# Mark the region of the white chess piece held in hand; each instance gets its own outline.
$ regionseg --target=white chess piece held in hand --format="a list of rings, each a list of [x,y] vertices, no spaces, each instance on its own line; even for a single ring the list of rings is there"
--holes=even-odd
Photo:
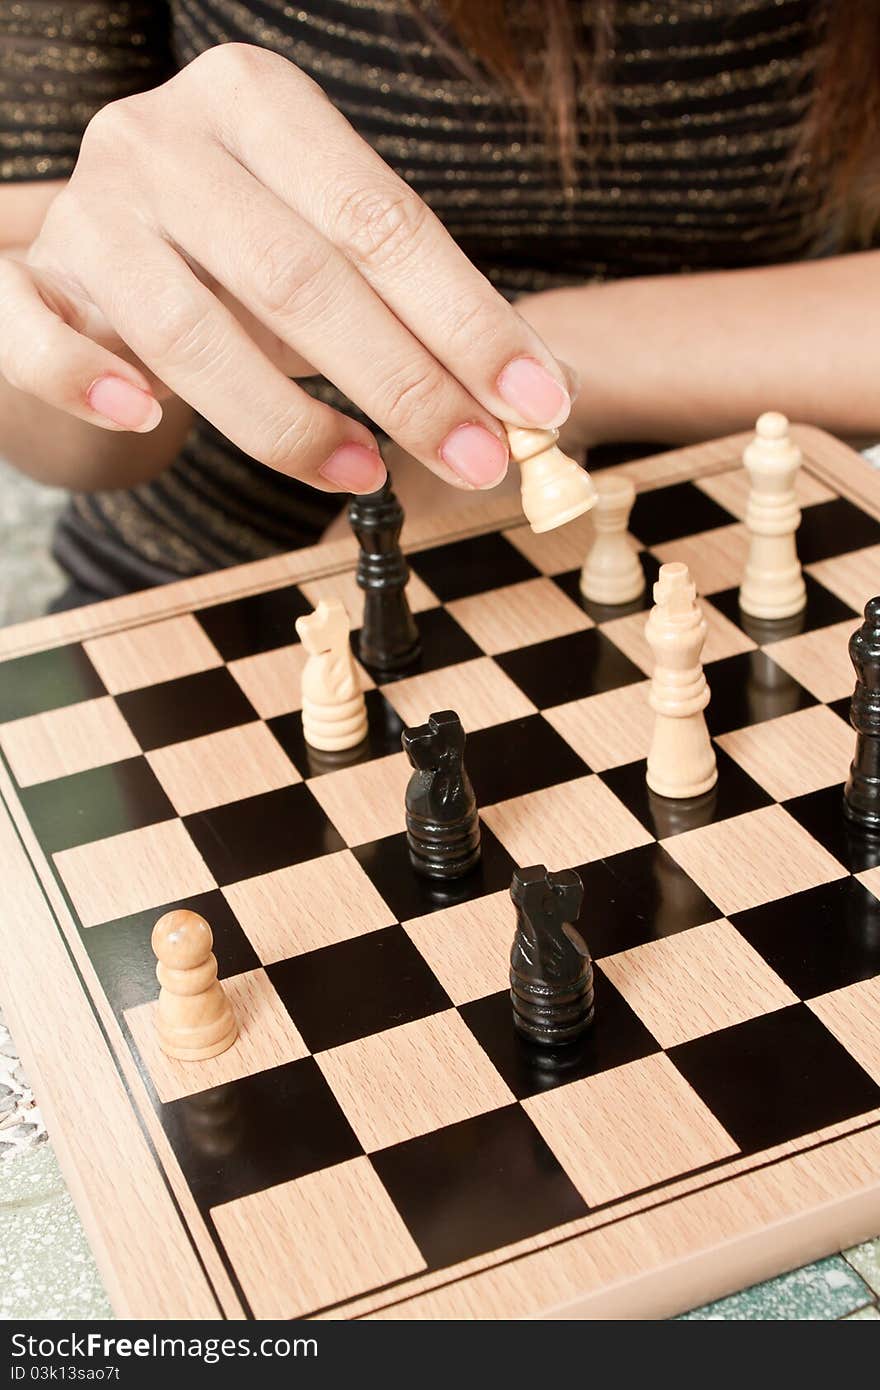
[[[563,525],[589,510],[596,503],[596,491],[588,472],[558,448],[559,430],[528,429],[506,425],[511,457],[520,466],[522,508],[534,533],[542,533]]]

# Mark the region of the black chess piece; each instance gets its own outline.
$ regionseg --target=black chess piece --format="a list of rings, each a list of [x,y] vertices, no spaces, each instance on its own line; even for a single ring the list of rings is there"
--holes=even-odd
[[[864,613],[864,622],[849,640],[849,652],[856,674],[856,683],[850,710],[850,721],[857,734],[856,748],[845,787],[845,810],[848,818],[863,828],[880,834],[880,597],[874,597],[867,603]]]
[[[418,872],[432,879],[457,879],[469,871],[480,858],[480,829],[475,796],[463,762],[465,736],[459,716],[452,711],[431,714],[427,724],[402,731],[402,743],[413,770],[406,791],[406,818],[408,847],[411,863]]]
[[[576,1041],[594,1021],[594,996],[592,962],[586,943],[575,925],[583,900],[583,885],[578,873],[571,869],[553,873],[541,865],[514,871],[510,892],[518,916],[510,963],[510,978],[514,1025],[520,1034],[543,1047],[556,1047]]]
[[[356,581],[364,593],[364,614],[359,636],[358,655],[365,665],[378,671],[391,673],[407,669],[414,664],[420,653],[419,635],[405,592],[410,570],[398,542],[405,514],[390,486],[390,478],[386,482],[375,494],[353,496],[349,509],[349,520],[360,547]]]

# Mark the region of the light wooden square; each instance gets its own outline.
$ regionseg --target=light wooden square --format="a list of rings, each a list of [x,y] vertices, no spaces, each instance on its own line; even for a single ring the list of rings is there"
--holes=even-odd
[[[878,575],[880,571],[880,544],[811,564],[805,567],[809,573],[861,615],[868,600],[878,593]]]
[[[364,1149],[370,1153],[514,1102],[514,1097],[459,1014],[453,1009],[321,1053],[315,1058]]]
[[[83,646],[110,694],[117,694],[190,675],[223,665],[222,658],[195,618],[190,614],[168,619],[85,641]]]
[[[515,914],[507,889],[403,923],[404,928],[454,1003],[460,1005],[505,989],[509,986],[509,961],[515,926]]]
[[[818,705],[719,736],[716,741],[745,771],[777,800],[781,801],[844,781],[852,754],[854,735],[837,715],[824,705]]]
[[[721,919],[602,959],[602,969],[664,1049],[798,1002],[797,998],[730,922]]]
[[[880,865],[871,869],[857,873],[855,876],[876,898],[880,899]]]
[[[706,623],[707,633],[701,657],[703,665],[747,651],[756,649],[756,643],[709,602],[700,603]],[[602,631],[616,646],[648,675],[653,675],[654,658],[645,636],[647,613],[640,612],[602,624]]]
[[[741,521],[745,519],[750,487],[750,480],[744,466],[697,480],[696,486]],[[794,486],[798,504],[801,508],[834,499],[834,493],[802,467],[797,472]]]
[[[223,892],[236,917],[264,965],[309,952],[394,924],[394,915],[350,851],[345,850],[274,871],[224,888]]]
[[[851,695],[855,684],[854,670],[848,654],[848,639],[858,625],[858,619],[852,618],[840,623],[769,644],[765,648],[770,658],[821,701],[830,702]]]
[[[88,927],[182,898],[208,891],[216,887],[215,881],[180,820],[169,821],[124,833],[60,852],[53,856],[55,865],[66,886],[83,926]]]
[[[807,1001],[808,1006],[876,1083],[880,1086],[880,976],[875,976]]]
[[[525,1100],[524,1107],[588,1205],[596,1206],[736,1154],[737,1146],[664,1053],[649,1057]]]
[[[558,529],[539,534],[534,533],[528,525],[517,526],[502,533],[543,575],[557,575],[582,566],[595,535],[591,514],[587,513]]]
[[[254,722],[149,752],[146,757],[179,815],[183,816],[291,785],[301,780],[301,776],[263,722]]]
[[[553,870],[576,865],[649,843],[653,838],[597,776],[586,776],[484,808],[482,818],[521,867],[542,864]]]
[[[256,969],[226,979],[222,983],[239,1026],[239,1035],[231,1047],[216,1057],[190,1062],[169,1057],[160,1049],[157,1028],[158,1001],[154,1000],[126,1011],[125,1016],[136,1045],[163,1104],[309,1055],[309,1051],[265,972]]]
[[[342,601],[349,616],[352,629],[359,629],[363,620],[364,594],[356,582],[356,569],[348,568],[338,573],[322,577],[299,585],[301,591],[310,604],[316,606],[321,599],[338,598]],[[439,606],[439,601],[430,589],[415,572],[411,570],[406,589],[406,595],[411,611],[417,613]]]
[[[664,848],[716,904],[725,915],[763,904],[846,876],[843,867],[780,806],[775,805],[664,839]]]
[[[308,786],[347,844],[353,846],[383,838],[405,830],[405,792],[411,769],[403,752],[333,772],[310,780]]]
[[[362,1156],[213,1208],[211,1215],[257,1319],[295,1319],[317,1307],[324,1307],[414,1274],[426,1267],[422,1257],[368,1159]]]
[[[301,709],[302,701],[301,687],[303,671],[308,654],[300,642],[229,662],[228,669],[262,720],[269,719]]]
[[[738,523],[694,535],[690,535],[652,547],[652,554],[662,562],[682,562],[686,564],[699,593],[707,595],[740,585],[745,567],[748,549],[748,537],[744,524]]]
[[[112,697],[108,696],[25,717],[0,726],[0,741],[18,783],[23,787],[77,773],[140,755],[141,749]]]
[[[490,655],[515,649],[584,630],[593,625],[592,620],[549,577],[527,581],[454,601],[447,605],[449,612],[484,652]]]
[[[228,669],[261,718],[266,720],[299,710],[302,706],[302,678],[308,655],[301,643],[290,645],[229,662]],[[365,691],[374,688],[374,681],[356,661],[355,668],[361,687]]]
[[[605,692],[547,710],[543,716],[585,761],[592,770],[598,772],[646,757],[652,737],[654,716],[648,702],[651,682],[645,681]]]
[[[469,732],[534,713],[536,708],[520,689],[490,657],[483,657],[453,666],[413,676],[384,687],[382,693],[408,726],[424,724],[432,712],[453,709],[459,714],[465,730]]]

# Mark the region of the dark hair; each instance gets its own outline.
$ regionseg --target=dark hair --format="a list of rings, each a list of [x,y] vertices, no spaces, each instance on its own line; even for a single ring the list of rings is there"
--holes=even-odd
[[[451,36],[458,67],[476,77],[480,68],[501,84],[542,125],[549,144],[556,153],[564,181],[572,184],[577,155],[589,159],[603,143],[613,139],[607,98],[608,74],[615,33],[616,0],[592,0],[583,23],[584,6],[568,0],[433,0],[444,17],[443,30]],[[807,166],[821,195],[819,216],[825,225],[833,216],[847,220],[850,232],[866,243],[880,223],[880,4],[875,0],[817,0],[811,98],[803,121],[793,163]],[[442,42],[444,34],[431,26]]]

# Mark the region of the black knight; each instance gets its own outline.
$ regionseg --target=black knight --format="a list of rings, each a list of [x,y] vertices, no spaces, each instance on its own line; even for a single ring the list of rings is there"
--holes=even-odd
[[[542,1046],[555,1047],[576,1041],[592,1023],[594,1012],[593,970],[589,950],[575,924],[580,914],[584,891],[581,879],[573,869],[550,873],[542,865],[514,871],[510,892],[517,914],[517,926],[510,959],[510,978],[514,1025],[521,1035]]]
[[[450,880],[462,876],[476,864],[480,856],[480,828],[474,793],[463,763],[465,735],[458,715],[452,711],[431,714],[427,724],[403,731],[402,744],[413,770],[406,792],[406,819],[409,853],[413,868],[429,878]]]

